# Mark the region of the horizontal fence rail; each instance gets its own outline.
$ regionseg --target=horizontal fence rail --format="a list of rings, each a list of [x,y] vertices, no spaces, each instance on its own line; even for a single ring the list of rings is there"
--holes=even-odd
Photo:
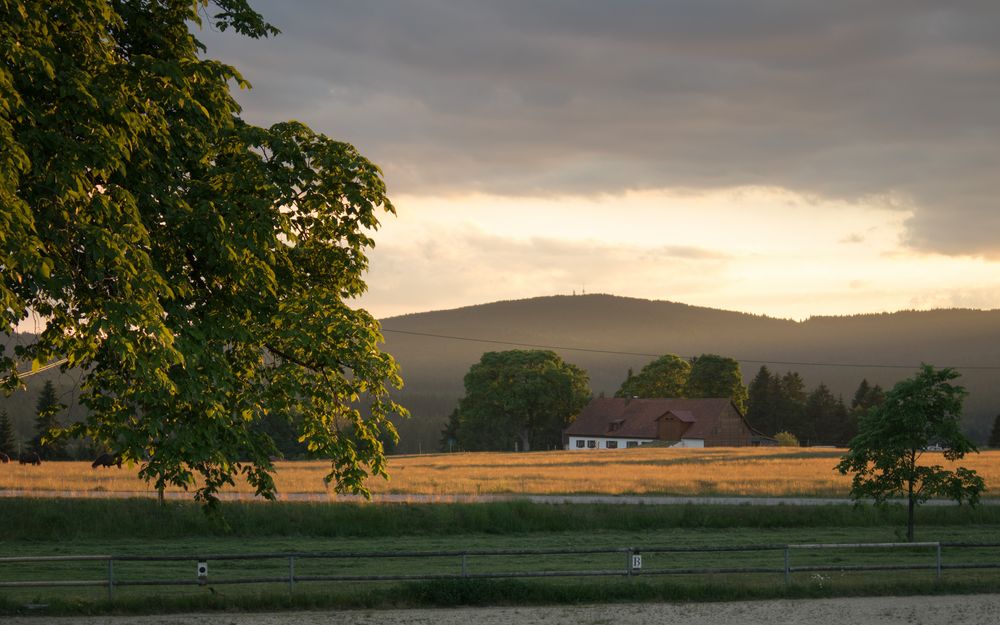
[[[1000,569],[1000,552],[993,554],[994,560],[943,562],[943,551],[1000,549],[1000,543],[921,542],[917,543],[852,543],[782,544],[688,547],[659,546],[540,549],[463,550],[369,552],[282,552],[247,554],[2,556],[0,560],[5,577],[0,578],[0,589],[59,587],[106,587],[109,600],[113,598],[116,589],[125,587],[263,584],[284,584],[291,593],[297,584],[305,582],[371,582],[473,579],[667,576],[672,575],[759,574],[783,575],[784,583],[790,585],[792,574],[801,573],[931,570],[939,581],[944,570]],[[715,554],[745,554],[753,552],[775,553],[773,566],[643,566],[643,556],[666,556],[669,564],[669,556],[701,557],[709,562]],[[101,576],[89,579],[7,579],[16,574],[16,565],[99,562],[104,564]],[[814,557],[834,550],[861,552],[909,552],[910,560],[866,564],[815,562],[793,564],[793,558],[808,552]],[[185,578],[128,579],[119,571],[122,566],[136,562],[153,563],[192,562],[194,575]],[[283,573],[240,576],[209,576],[209,563],[238,562],[268,563],[282,567]],[[318,562],[331,566],[337,562],[379,562],[377,573],[318,574],[300,572],[303,563]],[[491,569],[482,562],[499,560],[506,563],[521,558],[532,558],[533,568]],[[382,562],[389,561],[416,561],[417,572],[394,572]],[[550,562],[551,571],[539,565],[538,558],[567,558],[576,568],[557,568]],[[433,572],[425,563],[432,558],[451,572]],[[473,570],[471,559],[475,559],[480,568]],[[614,565],[612,558],[619,558],[620,565]],[[252,572],[260,572],[261,563]]]

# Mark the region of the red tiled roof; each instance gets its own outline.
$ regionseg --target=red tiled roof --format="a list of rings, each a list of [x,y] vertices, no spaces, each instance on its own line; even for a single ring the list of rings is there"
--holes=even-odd
[[[587,405],[565,431],[566,436],[587,436],[656,439],[658,432],[657,420],[669,413],[681,421],[692,424],[684,433],[684,438],[704,438],[706,433],[710,432],[730,403],[728,398],[691,399],[685,398],[628,399],[622,398],[596,398]],[[611,424],[620,420],[620,425],[616,430],[611,430]]]

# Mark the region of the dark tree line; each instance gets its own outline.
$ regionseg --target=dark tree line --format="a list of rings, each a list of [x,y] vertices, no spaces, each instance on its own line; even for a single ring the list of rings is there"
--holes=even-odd
[[[871,385],[866,379],[861,381],[849,405],[845,403],[843,397],[834,395],[825,384],[821,383],[810,392],[806,392],[805,383],[797,372],[773,373],[763,365],[749,385],[747,419],[754,428],[772,436],[779,432],[790,432],[806,445],[845,445],[858,433],[858,422],[872,407],[880,405],[884,401],[885,393],[879,385]]]

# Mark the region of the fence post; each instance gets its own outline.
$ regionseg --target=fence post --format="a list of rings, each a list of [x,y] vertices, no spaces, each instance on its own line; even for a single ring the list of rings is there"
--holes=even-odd
[[[625,567],[626,571],[626,576],[631,577],[632,575],[632,562],[633,550],[630,546],[626,553]]]
[[[790,582],[790,550],[787,544],[784,549],[784,581],[787,588]]]
[[[936,546],[936,578],[939,583],[941,581],[942,569],[942,549],[939,541]]]
[[[114,576],[113,558],[109,557],[108,562],[108,600],[112,602],[113,598]]]
[[[467,553],[462,553],[461,564],[461,577],[466,579],[467,575]]]
[[[289,592],[291,595],[294,591],[295,567],[295,556],[289,556]]]

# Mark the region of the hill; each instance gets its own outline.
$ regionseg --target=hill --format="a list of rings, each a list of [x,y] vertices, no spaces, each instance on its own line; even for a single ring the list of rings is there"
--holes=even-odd
[[[835,317],[815,317],[801,322],[669,302],[600,295],[542,297],[400,316],[382,319],[386,350],[399,360],[406,385],[398,399],[412,411],[413,418],[398,424],[402,436],[397,452],[436,451],[445,421],[463,392],[463,376],[484,352],[537,346],[551,347],[566,360],[584,368],[589,373],[594,394],[614,394],[630,368],[637,371],[655,357],[667,353],[688,356],[714,352],[739,359],[747,383],[764,363],[774,372],[798,371],[811,389],[821,381],[849,401],[862,377],[886,387],[912,374],[920,363],[957,367],[970,394],[966,402],[965,429],[976,441],[984,444],[1000,404],[1000,312],[962,309],[902,312]],[[22,440],[31,436],[37,392],[48,378],[54,381],[63,402],[72,406],[63,419],[77,419],[84,412],[76,403],[80,373],[53,370],[28,379],[28,390],[0,400],[0,409],[7,409],[14,419]],[[6,344],[30,342],[30,335],[0,338]]]
[[[614,394],[630,368],[637,370],[658,355],[671,352],[685,357],[712,352],[739,358],[747,383],[764,363],[773,371],[798,370],[810,389],[821,381],[849,400],[863,377],[886,388],[912,374],[921,362],[958,368],[970,395],[966,403],[965,428],[972,437],[983,443],[1000,407],[1000,310],[985,311],[957,309],[811,318],[801,322],[675,303],[601,295],[543,297],[393,317],[382,320],[387,349],[400,362],[406,387],[399,398],[413,412],[412,420],[400,424],[400,452],[428,451],[437,447],[441,427],[463,392],[462,377],[483,352],[531,346],[552,346],[563,358],[589,371],[593,393]]]

